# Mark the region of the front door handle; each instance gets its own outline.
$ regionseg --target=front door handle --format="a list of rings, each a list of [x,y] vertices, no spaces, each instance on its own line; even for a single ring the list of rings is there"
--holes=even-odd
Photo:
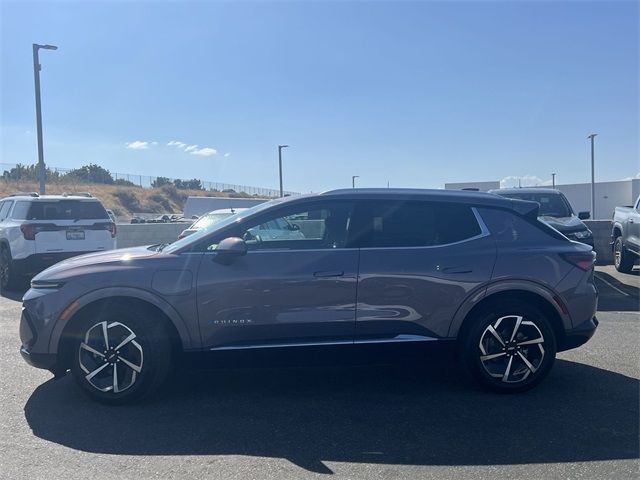
[[[336,270],[332,271],[320,271],[314,272],[314,276],[319,278],[336,277],[342,276],[344,275],[344,271],[339,271]]]
[[[449,274],[457,274],[468,273],[472,273],[473,269],[469,267],[459,266],[453,266],[451,267],[445,267],[441,268],[441,272]]]

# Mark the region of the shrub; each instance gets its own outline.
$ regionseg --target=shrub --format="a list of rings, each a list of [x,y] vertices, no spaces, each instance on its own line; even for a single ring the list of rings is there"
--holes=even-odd
[[[118,190],[114,195],[120,202],[124,207],[130,211],[141,211],[141,205],[137,196],[132,192],[128,190]]]

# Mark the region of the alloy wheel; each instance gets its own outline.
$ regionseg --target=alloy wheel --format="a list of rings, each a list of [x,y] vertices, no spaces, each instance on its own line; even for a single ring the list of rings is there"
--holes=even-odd
[[[79,364],[85,375],[85,379],[91,386],[100,391],[118,393],[125,391],[134,385],[143,367],[143,350],[134,332],[123,323],[102,321],[92,326],[86,333],[84,340],[79,347]]]
[[[480,360],[485,371],[492,377],[500,380],[505,383],[513,384],[525,381],[529,376],[536,373],[541,366],[545,356],[544,341],[544,336],[536,324],[520,315],[507,315],[499,318],[487,326],[482,335],[479,342]]]

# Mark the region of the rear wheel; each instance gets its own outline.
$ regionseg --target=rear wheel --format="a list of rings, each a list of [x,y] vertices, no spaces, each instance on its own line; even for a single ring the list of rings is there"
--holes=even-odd
[[[624,273],[629,273],[632,271],[634,264],[634,259],[629,251],[625,247],[621,236],[616,238],[614,245],[614,265],[617,271]]]
[[[13,266],[10,252],[7,247],[3,247],[0,251],[0,289],[3,291],[12,289],[18,284],[15,272]]]
[[[124,404],[139,400],[155,392],[167,377],[171,364],[171,343],[165,327],[160,319],[150,317],[144,309],[119,307],[110,306],[108,311],[82,319],[73,348],[74,359],[72,366],[73,376],[84,392],[94,399],[107,404]]]
[[[534,387],[548,374],[554,362],[557,348],[555,334],[549,322],[539,310],[533,306],[514,301],[495,305],[481,313],[472,326],[464,332],[460,345],[463,364],[469,375],[483,388],[502,393],[516,393],[525,391]]]

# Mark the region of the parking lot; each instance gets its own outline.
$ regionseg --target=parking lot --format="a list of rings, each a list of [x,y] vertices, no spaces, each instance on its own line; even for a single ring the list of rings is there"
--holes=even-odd
[[[229,369],[180,373],[160,399],[151,404],[113,408],[98,405],[84,397],[68,377],[55,382],[49,373],[28,367],[18,355],[19,294],[0,297],[0,394],[2,427],[0,477],[10,479],[71,478],[166,478],[179,477],[240,479],[337,477],[342,478],[492,478],[499,475],[520,478],[637,478],[639,445],[640,316],[638,312],[639,273],[623,276],[610,267],[598,267],[596,283],[600,291],[599,327],[594,338],[580,349],[561,353],[549,378],[533,391],[513,396],[488,394],[469,387],[449,363],[432,362],[340,367],[333,365],[293,368]]]

